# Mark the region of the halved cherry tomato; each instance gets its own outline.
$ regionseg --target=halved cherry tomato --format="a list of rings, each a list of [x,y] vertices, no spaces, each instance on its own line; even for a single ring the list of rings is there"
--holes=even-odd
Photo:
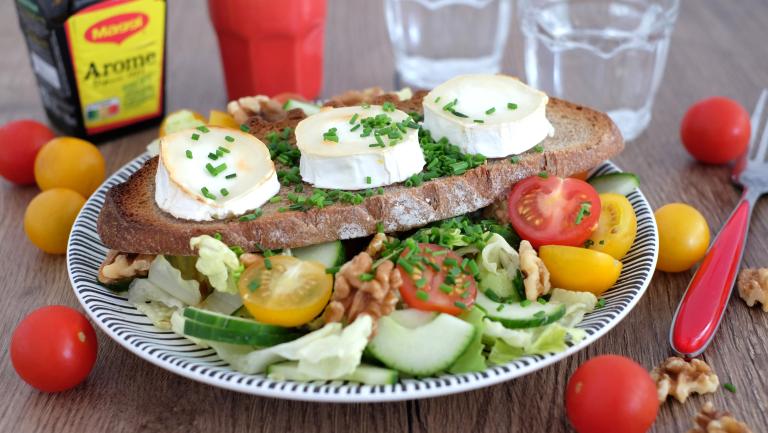
[[[612,193],[604,193],[599,195],[601,203],[601,214],[599,220],[598,227],[587,242],[588,248],[606,253],[620,260],[631,248],[637,233],[637,218],[630,202],[624,195]]]
[[[209,126],[216,126],[230,128],[235,129],[239,129],[239,125],[229,113],[221,111],[215,110],[210,110],[209,114],[208,123]]]
[[[277,255],[257,261],[243,272],[238,283],[240,293],[246,308],[256,320],[263,323],[289,327],[298,326],[309,322],[321,312],[328,302],[332,293],[333,277],[325,272],[325,267],[320,263],[309,261],[303,261],[291,256]]]
[[[96,360],[98,343],[94,329],[83,314],[69,307],[57,305],[42,307],[32,312],[18,324],[11,337],[10,356],[14,368],[21,378],[30,385],[44,392],[60,392],[74,387],[87,378]]]
[[[549,271],[552,286],[568,290],[591,292],[598,296],[613,286],[619,278],[622,268],[622,263],[608,254],[583,248],[557,245],[547,245],[539,248],[539,256]]]
[[[536,248],[545,245],[559,245],[582,246],[597,226],[601,208],[599,196],[593,187],[584,181],[572,178],[546,177],[534,176],[525,179],[514,185],[508,196],[508,211],[511,224],[519,235],[530,242]]]
[[[418,247],[418,251],[405,248],[398,261],[398,268],[401,274],[403,282],[400,288],[400,293],[403,299],[410,307],[427,311],[436,311],[454,315],[459,315],[473,305],[476,295],[476,282],[470,269],[462,267],[462,257],[450,250],[435,244],[421,243]]]
[[[568,382],[565,395],[566,414],[578,433],[644,433],[650,428],[656,418],[659,405],[655,384],[646,369],[629,358],[615,355],[603,355],[591,359],[580,366],[573,374]]]

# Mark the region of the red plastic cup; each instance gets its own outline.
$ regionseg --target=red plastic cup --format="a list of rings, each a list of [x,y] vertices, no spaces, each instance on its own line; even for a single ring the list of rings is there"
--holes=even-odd
[[[260,94],[271,96],[286,92],[297,93],[310,100],[318,97],[322,82],[324,26],[326,11],[326,0],[208,0],[210,17],[217,34],[225,76],[228,95],[230,99]]]

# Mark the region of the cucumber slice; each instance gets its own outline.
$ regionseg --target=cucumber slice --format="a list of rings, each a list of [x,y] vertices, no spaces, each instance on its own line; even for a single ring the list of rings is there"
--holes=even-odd
[[[193,307],[186,307],[183,312],[183,316],[195,322],[215,328],[221,329],[243,334],[262,334],[285,335],[292,335],[299,334],[296,330],[278,326],[259,323],[252,319],[241,318],[229,315],[201,309]]]
[[[524,306],[519,303],[507,304],[495,302],[482,293],[478,293],[475,303],[476,306],[485,312],[487,318],[499,322],[507,328],[515,329],[539,327],[552,323],[560,319],[565,315],[566,309],[565,305],[552,303],[541,304],[537,302]]]
[[[212,341],[240,345],[245,345],[261,347],[268,347],[291,341],[298,338],[302,335],[298,333],[253,333],[217,327],[196,321],[189,318],[185,317],[184,322],[183,334],[196,338]]]
[[[474,338],[476,329],[473,325],[453,316],[446,314],[440,314],[430,322],[415,328],[407,328],[388,316],[382,317],[379,321],[377,334],[368,345],[369,352],[388,367],[415,376],[428,376],[446,370],[462,355]]]
[[[390,369],[361,364],[350,374],[341,377],[337,380],[343,380],[371,385],[384,385],[397,383],[398,377],[398,372]],[[276,380],[308,381],[315,380],[303,374],[298,371],[298,362],[283,362],[270,365],[267,369],[267,374],[269,378]]]
[[[320,110],[320,106],[307,102],[300,101],[292,99],[287,100],[283,106],[283,109],[287,111],[293,109],[298,108],[304,111],[305,115],[309,116],[318,113]]]
[[[438,313],[434,312],[429,312],[416,309],[406,309],[402,310],[395,310],[388,316],[404,327],[409,328],[417,328],[425,325],[435,319]]]
[[[346,259],[345,250],[343,244],[339,239],[335,241],[291,249],[292,256],[305,261],[312,261],[321,263],[326,268],[330,268],[342,265]]]
[[[595,188],[598,193],[617,193],[623,195],[627,195],[639,187],[640,183],[640,179],[636,174],[627,172],[623,172],[619,173],[611,173],[590,178],[588,182]]]

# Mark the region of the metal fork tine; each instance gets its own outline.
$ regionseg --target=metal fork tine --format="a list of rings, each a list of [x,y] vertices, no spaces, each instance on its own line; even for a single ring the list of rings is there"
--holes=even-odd
[[[764,162],[766,155],[766,151],[768,148],[768,125],[763,125],[764,127],[759,146],[755,146],[755,145],[760,129],[763,111],[765,107],[768,96],[768,89],[763,89],[753,112],[751,120],[751,134],[749,150],[750,154],[754,150],[754,156],[750,160],[758,162]]]

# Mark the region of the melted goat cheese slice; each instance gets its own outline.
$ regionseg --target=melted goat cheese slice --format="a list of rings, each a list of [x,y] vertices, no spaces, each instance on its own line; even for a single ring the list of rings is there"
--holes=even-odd
[[[459,147],[464,153],[481,154],[490,158],[499,158],[521,153],[535,146],[554,133],[554,128],[546,117],[547,95],[526,85],[514,77],[501,75],[474,74],[455,77],[436,87],[423,100],[424,116],[423,127],[430,132],[435,139],[446,138],[451,143]]]
[[[382,106],[357,106],[326,109],[303,120],[298,124],[295,131],[298,147],[301,151],[300,166],[300,173],[304,181],[320,188],[355,190],[384,186],[403,181],[409,177],[422,171],[425,164],[424,156],[418,140],[418,129],[414,127],[405,127],[400,130],[402,137],[392,140],[382,134],[380,145],[373,132],[363,138],[365,129],[361,121],[379,116],[387,118],[393,129],[398,127],[393,124],[403,122],[415,126],[406,113],[395,109],[385,111]],[[335,132],[336,139],[329,139],[329,135],[334,135],[331,131]]]
[[[233,129],[214,127],[197,129],[187,129],[162,137],[159,146],[160,151],[156,177],[155,199],[158,206],[175,217],[188,220],[201,221],[226,218],[243,214],[261,206],[279,191],[280,187],[273,162],[265,144],[252,135]]]

